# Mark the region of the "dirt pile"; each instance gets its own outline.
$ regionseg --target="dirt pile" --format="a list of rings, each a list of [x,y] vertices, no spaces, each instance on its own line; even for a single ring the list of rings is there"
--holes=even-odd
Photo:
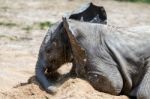
[[[58,88],[58,92],[54,95],[51,95],[47,93],[40,87],[39,86],[38,82],[36,80],[33,76],[28,84],[23,84],[16,86],[17,87],[10,90],[12,91],[2,92],[0,95],[1,98],[6,99],[21,99],[19,98],[28,99],[36,99],[34,98],[43,99],[129,99],[125,96],[114,96],[104,93],[99,92],[93,89],[91,85],[87,82],[83,80],[77,78],[75,79],[70,79],[67,81],[62,85]]]

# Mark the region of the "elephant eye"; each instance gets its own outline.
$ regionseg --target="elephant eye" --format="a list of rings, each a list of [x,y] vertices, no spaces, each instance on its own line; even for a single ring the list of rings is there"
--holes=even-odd
[[[45,47],[45,51],[46,53],[50,53],[52,49],[52,47],[50,45],[52,44],[48,43]]]
[[[49,53],[53,50],[51,48],[47,48],[46,50],[45,48],[46,53]]]

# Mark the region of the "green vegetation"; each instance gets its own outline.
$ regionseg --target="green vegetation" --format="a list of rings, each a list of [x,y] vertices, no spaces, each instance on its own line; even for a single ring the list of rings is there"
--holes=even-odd
[[[31,25],[24,26],[23,25],[10,22],[0,22],[0,26],[13,27],[19,26],[23,26],[23,28],[22,29],[29,31],[36,28],[37,30],[38,28],[43,30],[48,28],[53,25],[51,22],[47,21],[43,22],[38,22],[34,23]]]
[[[139,2],[150,3],[150,0],[117,0],[120,1],[126,1],[135,2]]]
[[[30,25],[23,27],[22,29],[26,31],[26,33],[30,33],[33,28],[33,26],[28,26]]]
[[[12,41],[18,41],[20,39],[16,36],[10,36],[4,35],[0,35],[0,39],[5,38]]]
[[[31,31],[36,29],[37,30],[46,30],[54,24],[48,21],[40,22],[36,22],[30,25],[24,25],[21,23],[17,23],[2,21],[0,21],[0,26],[2,26],[10,28],[16,27],[20,28],[25,31],[27,32],[25,33],[31,33]]]
[[[42,30],[47,28],[53,25],[51,22],[47,21],[45,22],[36,23],[39,25],[40,29],[42,29]]]
[[[29,33],[34,29],[38,29],[45,30],[52,26],[53,24],[51,22],[47,21],[43,22],[38,22],[34,23],[31,25],[24,26],[22,29],[26,31],[28,33]]]
[[[17,24],[9,22],[0,22],[0,26],[5,26],[10,27],[17,26]]]
[[[130,0],[128,1],[137,2],[145,2],[150,3],[150,0]]]

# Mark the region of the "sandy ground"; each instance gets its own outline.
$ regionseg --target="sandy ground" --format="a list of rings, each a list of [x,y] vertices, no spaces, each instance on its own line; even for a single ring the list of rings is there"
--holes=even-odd
[[[42,23],[49,22],[53,23],[61,19],[62,15],[71,11],[75,9],[81,5],[90,1],[88,0],[0,0],[0,69],[0,99],[129,99],[125,96],[114,96],[99,92],[93,89],[86,81],[79,79],[70,79],[63,84],[58,90],[57,95],[51,95],[46,93],[39,85],[36,81],[34,77],[34,73],[35,65],[37,58],[39,48],[44,36],[48,29],[48,27],[44,27],[44,29],[39,25]],[[122,3],[114,1],[108,0],[92,0],[95,4],[104,6],[107,12],[108,18],[108,24],[109,24],[121,27],[140,26],[146,25],[150,25],[150,5],[146,4],[136,3],[130,3],[124,2]],[[22,84],[29,82],[29,83],[24,85]],[[16,86],[19,84],[24,86]]]

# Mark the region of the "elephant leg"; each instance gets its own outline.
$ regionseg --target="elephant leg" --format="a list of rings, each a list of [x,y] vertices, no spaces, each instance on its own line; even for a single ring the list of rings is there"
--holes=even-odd
[[[150,99],[150,57],[148,60],[147,58],[146,64],[145,68],[146,67],[145,73],[141,82],[137,88],[136,91],[137,99]]]
[[[87,78],[90,83],[96,90],[107,93],[114,95],[119,95],[121,91],[122,87],[122,83],[121,82],[111,83],[114,81],[112,81],[104,75],[99,73],[88,73]],[[118,78],[119,80],[117,81],[121,81],[123,79],[119,79],[119,76]],[[116,85],[118,86],[115,86]]]

